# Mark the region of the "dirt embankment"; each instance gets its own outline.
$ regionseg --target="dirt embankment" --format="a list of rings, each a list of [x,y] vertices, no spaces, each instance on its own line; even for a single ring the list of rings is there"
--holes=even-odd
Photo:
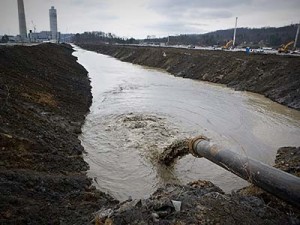
[[[83,48],[106,54],[127,62],[163,69],[177,76],[207,81],[224,84],[237,90],[246,90],[264,95],[272,100],[295,109],[300,109],[300,58],[289,56],[263,55],[255,54],[247,55],[243,52],[210,51],[190,49],[161,48],[109,45],[97,45],[79,44]]]
[[[109,205],[116,202],[109,197],[91,187],[91,182],[84,173],[89,168],[82,156],[83,148],[77,138],[91,103],[90,81],[87,76],[87,71],[76,62],[76,58],[71,56],[72,50],[70,46],[64,45],[43,44],[38,46],[28,47],[16,46],[8,47],[0,46],[0,167],[0,224],[86,224],[91,220],[92,213],[98,210],[104,205]]]

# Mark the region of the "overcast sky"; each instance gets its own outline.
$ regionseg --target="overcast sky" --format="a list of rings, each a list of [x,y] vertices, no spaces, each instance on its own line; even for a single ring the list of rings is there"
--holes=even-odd
[[[158,37],[180,34],[197,33],[204,33],[220,29],[228,29],[234,27],[235,17],[238,17],[238,27],[251,27],[282,26],[300,22],[300,0],[24,0],[27,28],[33,30],[33,24],[35,24],[37,31],[50,30],[49,19],[49,9],[52,5],[57,9],[58,17],[58,28],[61,33],[80,33],[86,31],[99,31],[110,32],[122,37],[144,38],[148,35],[155,35]],[[0,34],[18,34],[18,23],[17,0],[0,0]]]

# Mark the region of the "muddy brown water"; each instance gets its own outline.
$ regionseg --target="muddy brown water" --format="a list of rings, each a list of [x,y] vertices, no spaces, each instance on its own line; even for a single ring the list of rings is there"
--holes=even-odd
[[[120,200],[125,200],[130,197],[135,198],[146,198],[159,187],[167,183],[186,183],[197,179],[209,180],[227,192],[241,188],[248,183],[205,159],[199,159],[189,155],[182,158],[173,167],[165,167],[158,164],[157,160],[164,147],[179,139],[200,135],[205,135],[215,142],[236,152],[272,165],[278,148],[284,146],[300,146],[300,112],[275,103],[260,95],[246,92],[239,92],[220,85],[175,77],[165,72],[122,62],[111,57],[88,51],[75,47],[74,55],[78,57],[78,62],[88,70],[92,86],[93,102],[83,128],[81,140],[86,152],[85,159],[90,165],[89,175],[94,181],[95,186]]]

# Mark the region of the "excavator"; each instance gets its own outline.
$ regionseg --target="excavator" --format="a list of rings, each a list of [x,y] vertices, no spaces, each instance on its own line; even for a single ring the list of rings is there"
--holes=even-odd
[[[223,51],[224,49],[228,49],[232,46],[233,42],[233,40],[230,40],[230,41],[225,44],[227,45],[222,46]]]
[[[294,44],[294,41],[290,41],[289,43],[285,44],[283,44],[279,47],[278,52],[279,53],[289,53],[289,47]]]

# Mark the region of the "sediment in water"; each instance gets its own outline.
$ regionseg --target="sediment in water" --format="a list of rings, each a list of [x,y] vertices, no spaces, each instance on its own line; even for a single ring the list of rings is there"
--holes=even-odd
[[[177,140],[170,145],[165,148],[159,158],[158,162],[164,165],[169,166],[173,165],[177,160],[186,155],[189,154],[188,144],[189,140],[188,138],[185,139]]]

